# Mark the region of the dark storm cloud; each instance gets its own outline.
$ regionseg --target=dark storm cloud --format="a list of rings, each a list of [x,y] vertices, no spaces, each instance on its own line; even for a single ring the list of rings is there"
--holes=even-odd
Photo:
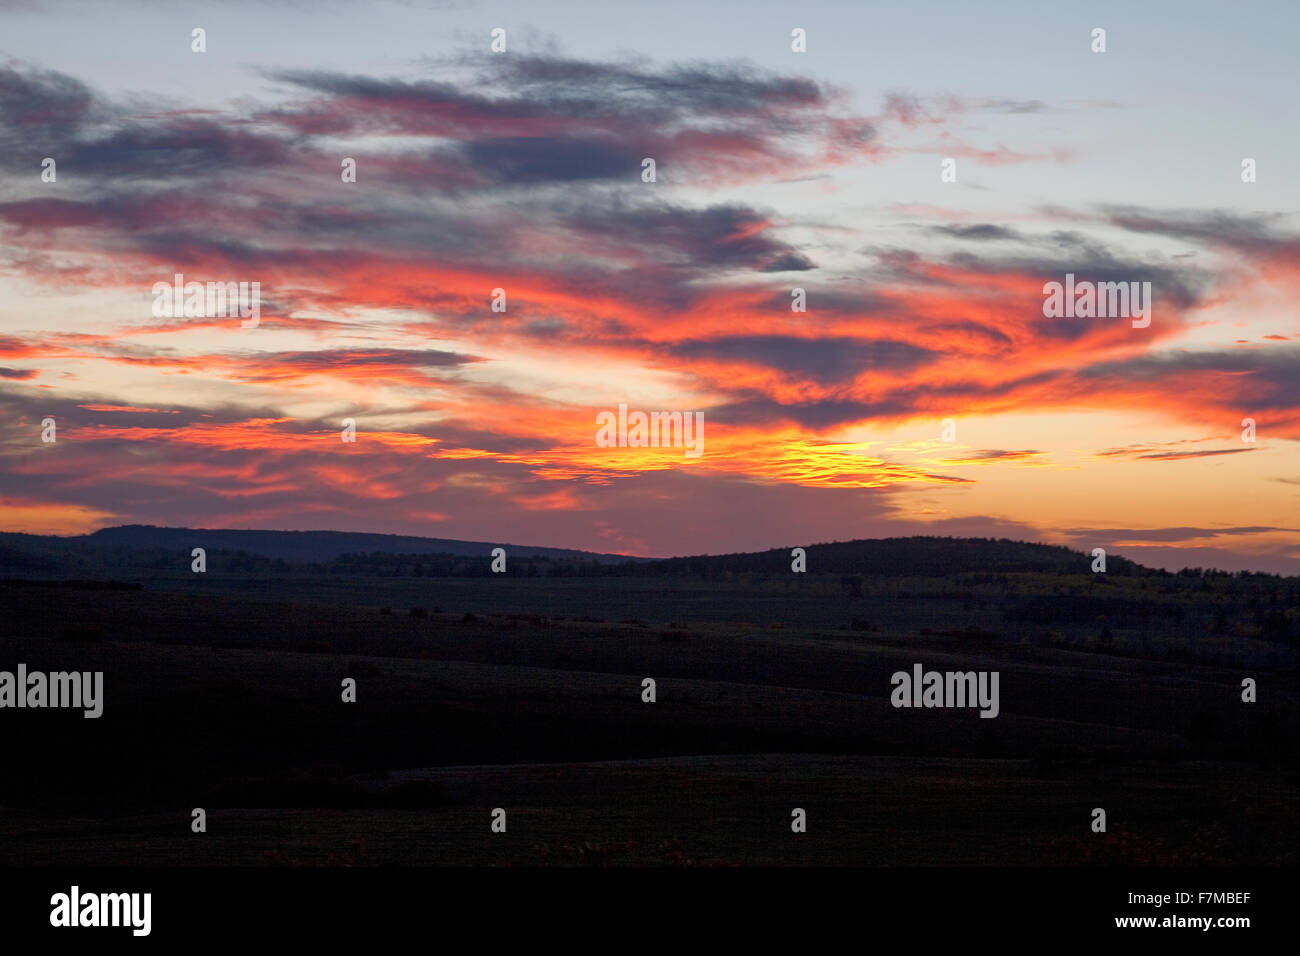
[[[1283,252],[1300,255],[1300,236],[1279,232],[1276,227],[1284,218],[1281,213],[1255,214],[1242,214],[1220,210],[1196,211],[1159,211],[1127,207],[1103,207],[1102,220],[1133,232],[1157,234],[1198,244],[1233,248],[1244,253],[1267,254]]]
[[[341,121],[354,120],[371,126],[392,123],[411,130],[435,126],[468,130],[480,125],[550,117],[609,126],[612,122],[639,127],[699,115],[737,119],[757,113],[771,114],[828,107],[831,98],[823,87],[810,79],[773,75],[745,65],[704,63],[666,66],[658,70],[560,57],[510,55],[485,60],[477,55],[460,61],[475,72],[475,79],[462,85],[432,80],[404,81],[317,71],[277,71],[269,74],[272,78],[331,98],[366,106],[355,113],[336,114]],[[303,113],[313,115],[311,105]]]
[[[23,140],[49,140],[68,136],[88,123],[108,118],[109,111],[84,83],[65,74],[44,70],[20,71],[12,67],[0,68],[0,134],[7,146]]]
[[[1238,380],[1248,383],[1250,392],[1262,403],[1292,407],[1300,405],[1300,346],[1273,346],[1265,350],[1183,351],[1140,356],[1121,361],[1096,363],[1079,370],[1080,377],[1093,380],[1113,378],[1133,382],[1167,380],[1185,374],[1223,373],[1223,380]]]
[[[774,335],[753,335],[687,342],[672,347],[672,353],[687,362],[700,359],[761,366],[791,375],[810,377],[824,383],[848,382],[867,371],[907,371],[939,357],[936,353],[906,343],[886,340],[874,341],[850,338],[830,337],[811,339]]]
[[[92,428],[97,425],[110,425],[116,428],[182,428],[192,424],[227,424],[252,419],[271,419],[281,417],[281,413],[272,407],[217,405],[200,407],[181,404],[162,406],[152,411],[131,410],[131,406],[123,404],[122,397],[109,395],[64,397],[52,391],[0,387],[0,412],[7,420],[35,423],[48,416],[56,417],[61,438],[68,428]],[[121,412],[105,408],[122,408]],[[82,437],[90,437],[92,433],[86,432]]]
[[[779,256],[762,267],[760,271],[765,273],[795,271],[808,271],[816,268],[815,264],[805,257],[799,254],[791,252]]]
[[[1007,227],[984,223],[967,225],[945,224],[927,227],[932,233],[963,239],[982,240],[1020,240],[1024,238],[1022,234],[1015,230]]]
[[[975,321],[955,321],[949,322],[921,324],[917,330],[927,334],[934,334],[955,337],[969,337],[983,340],[990,346],[998,350],[1003,350],[1014,345],[1013,339],[1003,331]]]
[[[517,136],[474,141],[464,147],[467,159],[480,172],[491,175],[501,181],[520,183],[627,178],[639,172],[641,156],[635,146],[629,143],[570,137],[528,137]]]
[[[811,264],[795,253],[792,247],[770,235],[768,221],[758,211],[740,204],[715,205],[699,208],[657,204],[653,205],[616,202],[594,209],[565,199],[555,206],[569,227],[583,233],[595,241],[596,250],[609,243],[632,246],[653,262],[682,264],[701,271],[716,267],[771,271],[767,268],[784,257],[794,257],[787,266],[809,268]]]
[[[557,57],[522,56],[501,59],[487,65],[483,73],[517,89],[564,98],[609,103],[623,97],[644,105],[660,104],[667,109],[687,108],[699,112],[722,113],[747,113],[756,104],[769,107],[810,107],[827,105],[828,97],[822,86],[807,78],[775,75],[744,64],[695,63],[670,66],[657,71],[616,64]]]
[[[912,385],[890,386],[885,397],[873,400],[860,400],[836,398],[784,403],[749,390],[735,389],[733,401],[717,405],[712,411],[716,419],[739,425],[759,425],[777,423],[791,423],[814,431],[831,429],[875,419],[885,421],[895,420],[915,415],[920,410],[945,402],[955,409],[983,400],[1009,398],[1021,390],[1060,381],[1064,373],[1057,371],[1045,371],[991,384],[963,380],[937,385]]]
[[[1190,266],[1173,266],[1158,260],[1146,260],[1097,248],[1084,251],[1054,255],[982,257],[967,253],[956,253],[946,261],[967,270],[977,270],[995,274],[1020,274],[1033,277],[1042,277],[1042,282],[1063,281],[1067,273],[1074,273],[1076,286],[1082,282],[1150,282],[1156,309],[1172,305],[1180,309],[1187,309],[1201,303],[1213,285],[1214,275]]]
[[[64,170],[87,175],[115,175],[144,180],[232,175],[237,177],[242,171],[278,165],[294,157],[287,142],[247,129],[234,129],[213,120],[175,119],[152,126],[133,124],[113,132],[108,136],[67,144],[58,160]]]

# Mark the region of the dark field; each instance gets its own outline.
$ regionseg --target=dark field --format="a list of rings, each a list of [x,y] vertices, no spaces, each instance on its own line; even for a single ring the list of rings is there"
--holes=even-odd
[[[215,554],[205,575],[122,563],[109,570],[122,586],[12,579],[0,585],[0,669],[104,671],[104,716],[92,721],[71,710],[5,710],[0,806],[0,863],[11,865],[622,864],[1295,865],[1300,833],[1295,657],[1300,580],[1262,576],[1176,576],[1126,567],[1108,576],[1060,571],[946,571],[941,575],[792,572],[744,567],[740,556],[618,574],[519,562],[505,576],[415,576],[412,555],[395,575],[292,565],[244,570]],[[981,720],[976,709],[893,709],[889,675],[919,662],[928,669],[1000,671],[1000,716]],[[1258,681],[1258,703],[1241,702],[1242,677]],[[1090,832],[1092,808],[1106,809],[1108,833]],[[507,833],[489,831],[492,808],[507,810]],[[191,833],[190,810],[207,810],[207,833]],[[793,807],[807,810],[807,833],[790,832]],[[357,680],[357,703],[340,701],[344,677]],[[657,702],[641,702],[642,678],[657,680]]]

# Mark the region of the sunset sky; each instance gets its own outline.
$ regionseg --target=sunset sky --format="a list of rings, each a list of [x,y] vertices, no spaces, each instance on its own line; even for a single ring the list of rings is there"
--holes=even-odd
[[[101,4],[0,0],[0,491],[0,530],[76,534],[115,524],[378,531],[667,557],[910,534],[1007,537],[1113,551],[1150,565],[1300,572],[1300,140],[1296,4],[967,3],[563,2]],[[1122,318],[1044,318],[1043,286],[1070,273],[1081,280],[1151,282],[1155,304],[1147,329]],[[619,408],[704,413],[704,453],[597,446],[596,415]],[[260,282],[262,318],[254,329],[229,316],[155,318],[152,287],[179,272],[189,281]],[[791,29],[807,30],[807,53],[791,52]],[[507,52],[490,51],[492,28],[506,29]],[[1107,53],[1091,52],[1093,28],[1107,30]],[[191,52],[193,28],[206,29],[207,53]],[[942,159],[955,158],[957,182],[940,181]],[[341,182],[343,158],[356,159],[357,182]],[[342,419],[356,419],[357,442],[341,441]],[[655,158],[657,182],[642,182],[642,158]],[[807,312],[791,312],[793,288],[806,290]],[[57,442],[40,441],[46,417],[57,420]],[[43,158],[56,160],[57,181],[41,181]],[[1245,157],[1256,160],[1257,182],[1241,181]],[[506,290],[507,311],[492,311],[492,289]]]

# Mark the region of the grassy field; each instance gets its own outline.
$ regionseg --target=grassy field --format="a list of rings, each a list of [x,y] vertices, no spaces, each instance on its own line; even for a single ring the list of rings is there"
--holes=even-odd
[[[1168,580],[1049,574],[873,578],[847,588],[840,575],[737,574],[706,581],[689,577],[458,578],[207,575],[121,573],[122,588],[12,581],[0,585],[0,669],[104,671],[104,717],[86,721],[78,711],[4,711],[6,773],[0,781],[0,862],[7,864],[952,864],[1295,864],[1300,831],[1294,648],[1251,629],[1251,617],[1216,614],[1224,595]],[[890,675],[920,661],[927,669],[999,671],[1001,715],[989,721],[973,710],[891,708]],[[1092,621],[1067,612],[1076,597],[1101,610]],[[207,810],[208,833],[190,833],[191,808]],[[1258,681],[1259,703],[1241,702],[1242,677]],[[1106,808],[1108,833],[1090,832],[1092,808]],[[489,831],[492,808],[507,810],[506,834]],[[807,810],[807,833],[791,833],[792,808]],[[357,680],[357,703],[341,702],[341,681]],[[656,703],[641,701],[644,677],[656,680]]]

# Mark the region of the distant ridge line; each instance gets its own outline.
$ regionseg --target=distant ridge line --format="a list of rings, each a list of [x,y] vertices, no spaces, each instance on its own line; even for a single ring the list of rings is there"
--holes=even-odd
[[[100,553],[113,550],[179,552],[186,555],[197,546],[211,553],[225,551],[299,564],[326,564],[347,556],[386,555],[439,555],[460,558],[489,558],[493,549],[502,546],[513,559],[547,559],[562,562],[592,562],[603,565],[636,564],[652,575],[736,572],[791,572],[792,547],[805,548],[807,572],[899,576],[942,576],[960,573],[1002,573],[1035,572],[1078,574],[1090,572],[1091,556],[1064,546],[1006,539],[914,536],[811,543],[751,552],[651,558],[561,548],[520,545],[504,541],[476,541],[383,533],[314,530],[224,529],[181,528],[134,524],[101,529],[86,535],[64,536],[0,533],[0,569],[50,571],[79,551]],[[1163,573],[1110,553],[1106,572],[1123,576]]]

